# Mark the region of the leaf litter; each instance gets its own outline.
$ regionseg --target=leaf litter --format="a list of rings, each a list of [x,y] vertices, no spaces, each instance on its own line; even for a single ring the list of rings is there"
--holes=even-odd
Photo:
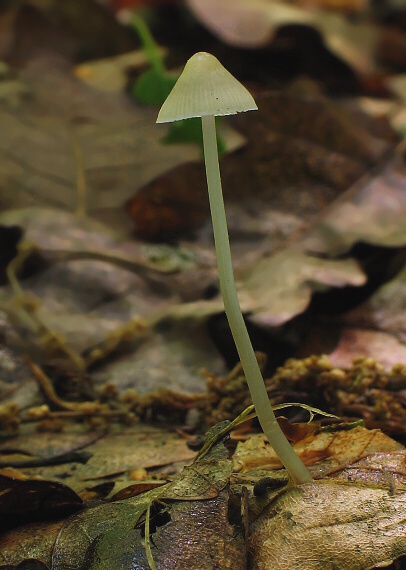
[[[197,558],[204,568],[209,568],[200,547],[200,540],[194,543],[192,520],[199,521],[202,534],[206,536],[208,549],[223,567],[244,568],[242,522],[239,523],[241,539],[236,539],[238,526],[232,530],[228,522],[224,525],[232,496],[241,498],[241,464],[245,464],[244,485],[251,490],[248,496],[251,509],[249,549],[254,567],[274,568],[278,557],[278,567],[298,567],[302,564],[307,568],[333,567],[334,563],[344,567],[350,558],[357,568],[371,568],[382,562],[391,562],[395,548],[398,556],[405,553],[406,545],[402,543],[402,502],[404,498],[404,467],[397,474],[397,479],[392,481],[391,471],[386,471],[386,461],[393,470],[394,460],[404,452],[402,446],[376,430],[371,432],[361,427],[342,431],[325,428],[295,444],[299,453],[319,458],[313,465],[314,472],[323,477],[311,484],[298,487],[288,487],[256,499],[252,493],[253,481],[258,480],[261,464],[254,438],[241,445],[234,457],[236,486],[233,491],[232,464],[219,437],[230,422],[216,425],[208,435],[211,446],[207,454],[201,454],[171,482],[138,496],[90,508],[59,523],[22,528],[4,535],[2,539],[3,565],[16,566],[26,558],[28,552],[35,553],[35,559],[59,568],[66,562],[66,542],[69,542],[70,561],[74,568],[81,568],[85,560],[96,568],[118,567],[125,560],[147,565],[145,551],[139,531],[143,528],[142,515],[150,508],[161,521],[153,531],[154,541],[149,547],[156,565],[171,568],[173,560],[185,566]],[[273,452],[258,435],[263,445],[262,464],[272,461]],[[343,524],[348,526],[345,548],[336,551],[336,542],[342,534]],[[354,483],[354,467],[359,471],[367,470],[368,478]],[[347,470],[351,472],[351,483],[335,479]],[[336,505],[331,512],[331,522],[326,518],[325,503]],[[310,535],[315,556],[309,556],[306,548]],[[291,532],[298,533],[293,542],[285,540]],[[223,520],[222,525],[213,524],[213,515]],[[249,471],[250,457],[254,458],[254,471]],[[40,542],[37,538],[43,534],[48,538]],[[327,457],[320,462],[321,451]],[[374,471],[381,480],[373,476]]]
[[[194,456],[186,446],[187,433],[178,450],[171,450],[158,466],[142,446],[133,426],[126,430],[121,426],[116,437],[112,437],[107,460],[103,455],[111,424],[114,413],[131,424],[138,418],[163,419],[169,415],[173,420],[173,407],[180,412],[179,419],[190,423],[189,411],[197,409],[212,423],[223,419],[230,420],[248,405],[243,379],[238,368],[228,377],[216,347],[208,337],[205,323],[223,311],[218,298],[202,300],[215,294],[216,281],[204,212],[196,219],[189,220],[189,226],[176,225],[176,213],[182,206],[182,191],[176,201],[169,204],[169,230],[176,236],[182,236],[182,248],[155,246],[152,253],[147,247],[124,244],[122,228],[123,212],[119,212],[115,227],[120,226],[120,233],[107,231],[106,224],[91,228],[87,221],[39,208],[34,218],[30,209],[6,213],[2,221],[7,227],[11,224],[31,235],[35,244],[32,250],[23,241],[21,264],[15,263],[15,288],[5,290],[3,303],[8,315],[2,324],[2,333],[9,342],[2,369],[8,370],[8,381],[2,384],[9,402],[2,412],[6,431],[13,434],[32,425],[45,430],[44,442],[51,429],[60,434],[71,429],[72,409],[54,410],[72,397],[82,401],[71,404],[87,404],[84,391],[75,393],[74,385],[70,393],[51,401],[51,407],[39,408],[44,396],[36,389],[38,377],[27,378],[27,369],[20,360],[21,347],[29,351],[41,365],[60,391],[64,382],[57,383],[58,378],[71,378],[73,384],[72,366],[86,384],[88,371],[96,383],[96,391],[87,393],[102,401],[101,407],[82,409],[80,416],[91,438],[95,432],[100,436],[100,450],[96,443],[83,448],[92,454],[87,463],[73,462],[67,457],[68,463],[56,465],[46,464],[50,459],[64,456],[49,452],[27,457],[24,448],[6,449],[2,452],[17,463],[23,458],[27,463],[25,469],[20,463],[18,468],[25,477],[44,477],[50,486],[59,478],[81,492],[94,493],[96,497],[107,496],[84,488],[86,480],[92,490],[103,484],[116,483],[118,489],[123,489],[132,477],[144,477],[155,471],[156,480],[176,474],[185,459]],[[365,266],[350,249],[360,241],[370,241],[375,246],[403,247],[404,239],[402,217],[402,184],[401,149],[394,151],[396,137],[386,128],[377,135],[371,121],[369,129],[361,119],[354,129],[354,115],[340,116],[318,97],[309,106],[301,94],[284,103],[278,103],[278,97],[264,97],[264,113],[258,121],[257,131],[246,126],[242,117],[239,127],[249,144],[234,157],[230,154],[224,158],[227,186],[235,190],[234,196],[228,195],[233,240],[236,244],[237,264],[241,272],[240,286],[243,294],[252,294],[245,307],[252,321],[264,331],[274,330],[301,314],[311,314],[313,299],[322,292],[350,286],[360,290],[370,276]],[[246,491],[233,482],[243,475],[235,472],[235,480],[231,478],[230,459],[217,460],[217,464],[229,466],[225,478],[219,477],[219,488],[212,484],[217,477],[216,470],[211,467],[204,471],[204,483],[210,494],[190,495],[194,499],[205,499],[184,505],[184,482],[189,489],[201,484],[194,468],[176,476],[166,496],[161,487],[138,497],[139,503],[130,503],[132,491],[121,501],[88,509],[66,520],[12,532],[5,537],[10,546],[11,564],[37,559],[39,567],[65,565],[73,544],[76,567],[109,568],[138,561],[140,567],[148,567],[153,559],[168,569],[178,557],[186,567],[192,567],[198,559],[199,568],[206,568],[207,558],[202,558],[200,543],[194,541],[194,521],[204,521],[204,537],[220,567],[246,568],[245,539],[251,534],[249,545],[257,545],[248,564],[260,567],[262,563],[268,564],[268,544],[267,525],[278,521],[280,512],[289,536],[289,521],[296,521],[297,513],[292,514],[292,502],[296,504],[295,489],[285,488],[272,497],[277,513],[265,511],[260,515],[262,504],[253,495],[254,482],[258,480],[258,471],[245,480]],[[5,172],[12,170],[14,180],[20,190],[25,183],[27,171],[40,193],[48,186],[42,195],[48,206],[52,194],[59,184],[69,189],[63,198],[60,192],[57,199],[72,209],[79,204],[74,188],[84,163],[86,172],[87,206],[106,212],[121,206],[133,193],[134,187],[120,178],[126,168],[124,164],[112,163],[111,145],[124,140],[122,126],[129,119],[139,120],[125,104],[118,112],[117,101],[123,99],[102,99],[98,93],[88,91],[73,79],[60,60],[38,59],[18,78],[26,83],[33,96],[32,104],[12,110],[7,107],[4,112],[5,121],[25,140],[44,141],[43,123],[36,118],[39,109],[45,110],[51,88],[69,85],[70,96],[74,93],[75,109],[68,109],[64,98],[47,109],[47,126],[56,133],[62,122],[57,114],[69,119],[63,123],[64,140],[58,139],[65,150],[59,153],[58,172],[65,172],[65,181],[48,174],[49,165],[37,160],[32,165],[16,164],[15,157],[6,154]],[[362,441],[360,428],[342,432],[337,428],[329,433],[327,425],[297,428],[281,419],[297,447],[304,441],[309,445],[308,459],[318,460],[321,473],[335,471],[333,477],[362,480],[362,484],[354,484],[354,505],[366,511],[364,520],[355,512],[356,527],[353,535],[362,527],[363,521],[371,520],[364,535],[365,550],[355,559],[352,550],[345,550],[344,562],[336,559],[337,550],[318,550],[314,568],[337,564],[347,564],[346,560],[362,565],[385,564],[404,554],[404,545],[398,541],[396,530],[372,555],[368,540],[374,535],[371,531],[383,512],[395,529],[401,528],[396,518],[396,510],[402,502],[403,484],[402,447],[388,439],[379,440],[378,431],[362,432],[379,443],[372,449],[364,445],[363,451],[356,448],[352,457],[351,439],[346,440],[344,435],[352,433]],[[362,416],[370,427],[377,425],[402,434],[403,409],[397,401],[402,393],[402,367],[394,368],[391,374],[374,362],[360,360],[346,370],[342,370],[322,359],[291,362],[268,382],[271,399],[287,401],[286,392],[300,395],[299,400],[307,399],[313,405],[334,406],[346,416]],[[305,502],[313,500],[317,494],[332,501],[334,496],[339,503],[344,498],[350,503],[351,488],[342,482],[327,482],[323,479],[304,491]],[[280,254],[285,253],[287,265],[286,281],[290,284],[286,295],[292,299],[288,310],[272,307],[272,290],[282,292],[271,261]],[[380,161],[384,163],[384,174],[374,189],[374,180],[359,191],[360,184],[348,193],[342,193],[367,170]],[[165,172],[176,163],[167,162],[170,152],[164,151],[161,159],[142,172],[135,185],[155,179],[157,166]],[[306,520],[297,518],[305,536],[323,528],[323,511],[315,506],[315,523],[306,512]],[[147,207],[154,195],[167,200],[163,189],[171,180],[171,174],[148,189],[151,194],[140,192],[142,207]],[[93,250],[87,252],[92,264],[71,258],[85,242],[89,246],[89,235],[94,236]],[[300,540],[298,549],[291,548],[286,567],[304,567]],[[159,218],[163,211],[156,200],[151,219],[154,224],[149,238],[156,236],[161,229]],[[219,376],[210,373],[208,394],[204,394],[204,376],[197,371],[207,361]],[[131,313],[141,316],[146,323],[139,329],[132,330],[125,316]],[[97,181],[104,183],[106,172],[119,193],[107,195]],[[41,228],[51,216],[55,221],[52,233],[58,234],[58,225],[62,227],[54,244],[50,247],[50,228]],[[388,214],[396,213],[397,223],[392,226],[383,219],[380,226],[379,212],[383,206]],[[113,110],[111,124],[107,125],[107,140],[103,138],[103,114],[107,107]],[[304,269],[298,280],[294,275],[294,262],[289,272],[289,261],[304,259]],[[8,200],[17,200],[14,205],[24,204],[26,188],[20,193],[4,197],[6,205],[12,205]],[[94,139],[96,130],[105,152],[98,153],[86,145]],[[351,513],[342,513],[338,505],[337,510],[339,522],[352,528]],[[249,163],[253,167],[245,179],[238,170],[238,161]],[[140,392],[127,394],[125,401],[116,392],[135,385]],[[345,443],[347,456],[334,451],[334,443],[341,440]],[[174,391],[160,391],[160,386],[169,384],[175,391],[189,389],[191,394],[185,396]],[[135,372],[124,373],[135,349]],[[271,536],[273,553],[281,552],[278,542],[280,535]],[[269,295],[258,276],[265,281],[276,277]],[[131,444],[133,438],[140,448],[140,457],[134,457]],[[277,469],[272,475],[281,482],[286,481],[283,471]],[[145,307],[141,297],[151,289],[154,293]],[[97,291],[96,300],[85,295],[89,285]],[[13,397],[20,392],[17,423]],[[156,432],[157,449],[168,436]],[[270,177],[276,179],[275,188],[281,195],[269,191]],[[20,390],[9,392],[9,386],[17,377]],[[80,535],[82,529],[90,530],[91,544]],[[66,149],[72,150],[73,161],[64,164]],[[380,201],[383,187],[394,200]],[[269,265],[264,271],[263,255],[272,254]],[[259,190],[257,202],[253,201],[251,189],[254,185]],[[175,171],[179,181],[185,175],[181,164]],[[276,212],[270,212],[268,199],[279,205]],[[315,130],[313,118],[320,115],[324,118]],[[367,215],[365,222],[357,207],[360,202]],[[146,528],[142,516],[149,514],[150,532]],[[298,199],[294,191],[299,179],[302,190]],[[296,121],[302,115],[308,117],[308,126]],[[22,551],[13,546],[24,536]],[[30,461],[44,461],[42,466],[28,466]],[[230,511],[238,524],[230,528]],[[365,474],[380,472],[372,482]],[[328,537],[320,534],[327,543],[336,530],[335,526]],[[189,231],[198,237],[199,243],[188,238]],[[24,124],[34,125],[29,137]],[[34,159],[33,146],[24,153]],[[154,441],[155,435],[150,431],[145,441]],[[32,387],[29,397],[23,394],[27,385]],[[42,76],[46,77],[42,86],[37,83],[37,77]],[[103,159],[103,163],[94,164],[95,155]],[[8,302],[14,292],[14,306],[10,308]],[[360,378],[365,393],[361,393],[357,383]],[[376,510],[368,510],[371,501],[375,501]],[[40,435],[32,433],[32,440],[39,441]],[[246,507],[251,503],[251,515],[247,515]],[[270,113],[276,103],[279,112]],[[30,252],[24,259],[25,244]],[[387,160],[395,151],[395,161]],[[245,438],[244,433],[237,433],[236,438]],[[197,166],[192,165],[189,170],[197,172]],[[129,267],[128,259],[137,258]],[[140,519],[140,529],[133,530]],[[187,151],[182,160],[189,161]],[[262,155],[259,148],[262,144],[265,150]],[[35,202],[42,206],[41,200],[36,197]],[[96,425],[101,431],[91,432]],[[231,386],[235,386],[236,392],[231,394]],[[251,201],[251,210],[244,206]],[[252,244],[258,245],[251,254]],[[195,392],[200,392],[200,397],[194,398]],[[345,225],[336,229],[337,222]],[[387,367],[394,363],[388,358]],[[176,499],[181,502],[165,504]],[[4,477],[17,478],[9,473]],[[329,206],[326,218],[323,212]],[[183,195],[190,189],[186,185]],[[137,296],[140,287],[143,295]],[[97,204],[92,200],[97,194]],[[28,479],[27,490],[32,485]],[[149,392],[155,386],[157,392]],[[173,188],[179,184],[172,181]],[[340,462],[347,465],[341,469]],[[345,259],[336,259],[337,254]],[[397,324],[396,331],[402,330]],[[295,416],[300,419],[300,411]],[[141,161],[147,160],[144,154]],[[154,359],[162,351],[161,356]]]

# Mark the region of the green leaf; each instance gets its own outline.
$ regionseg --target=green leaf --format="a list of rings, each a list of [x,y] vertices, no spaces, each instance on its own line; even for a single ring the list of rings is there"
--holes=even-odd
[[[154,105],[162,105],[175,84],[177,79],[177,75],[166,73],[162,73],[154,69],[150,69],[139,76],[133,89],[133,96],[139,103]]]
[[[172,144],[193,143],[198,144],[202,149],[203,145],[203,140],[201,120],[200,118],[192,118],[179,121],[177,121],[171,124],[167,134],[163,139],[164,144]],[[217,139],[218,152],[221,154],[225,152],[226,146],[222,138],[218,134]]]

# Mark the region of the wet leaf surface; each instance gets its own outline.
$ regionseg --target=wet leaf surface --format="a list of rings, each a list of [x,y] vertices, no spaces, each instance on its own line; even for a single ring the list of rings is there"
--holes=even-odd
[[[402,522],[406,470],[403,447],[377,430],[369,431],[360,427],[346,429],[342,426],[335,429],[323,429],[316,435],[308,433],[295,447],[303,457],[312,458],[312,470],[317,479],[313,484],[270,491],[268,496],[249,497],[251,525],[248,545],[250,554],[249,567],[314,568],[330,567],[349,568],[349,559],[354,568],[371,568],[380,563],[388,563],[405,553]],[[148,567],[141,531],[144,523],[142,518],[146,508],[152,507],[153,557],[158,567],[168,567],[213,568],[213,559],[221,567],[246,568],[242,524],[232,527],[228,521],[230,514],[229,488],[232,466],[221,443],[216,443],[208,454],[183,470],[172,482],[131,498],[127,498],[87,509],[59,523],[26,526],[3,535],[0,542],[3,567],[14,567],[28,558],[33,558],[60,569],[69,559],[72,568],[120,568],[122,564],[136,563],[142,568]],[[247,439],[234,456],[235,477],[252,487],[266,466],[271,477],[283,477],[283,472],[272,470],[278,467],[269,445],[265,445],[261,437]],[[205,550],[201,549],[201,537],[205,538]],[[326,503],[335,507],[326,512]],[[310,543],[315,556],[308,551]],[[214,430],[222,429],[223,424],[219,424]],[[342,547],[337,549],[337,540]]]
[[[245,563],[241,551],[245,544],[240,539],[236,539],[233,529],[227,521],[228,494],[226,490],[232,470],[232,463],[226,456],[225,448],[220,442],[204,458],[187,468],[169,484],[150,491],[140,496],[120,502],[114,502],[99,506],[68,518],[63,524],[38,527],[25,527],[3,536],[0,545],[0,559],[3,565],[15,566],[30,557],[35,558],[46,564],[51,561],[54,568],[63,568],[68,562],[71,568],[120,568],[124,564],[134,564],[141,568],[147,568],[145,549],[139,528],[135,528],[145,509],[156,501],[175,500],[173,507],[167,506],[170,522],[154,533],[154,558],[157,564],[168,568],[198,564],[202,569],[211,568],[214,560],[220,567],[230,564],[230,560],[235,560],[238,568],[245,568]],[[201,538],[205,537],[205,551],[201,549]],[[41,534],[48,536],[46,540],[38,540]],[[15,540],[16,534],[19,539],[17,544]],[[118,548],[111,547],[118,544]]]
[[[82,500],[68,487],[60,483],[47,481],[21,480],[0,475],[0,530],[2,531],[34,521],[65,517],[82,508]]]

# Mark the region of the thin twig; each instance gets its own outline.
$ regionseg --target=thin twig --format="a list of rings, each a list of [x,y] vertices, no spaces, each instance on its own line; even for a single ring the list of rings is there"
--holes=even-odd
[[[30,357],[26,356],[23,359],[33,374],[38,383],[48,399],[56,406],[65,410],[80,412],[84,413],[92,407],[97,407],[98,404],[94,402],[68,402],[62,399],[57,395],[50,379],[38,365],[32,361]]]

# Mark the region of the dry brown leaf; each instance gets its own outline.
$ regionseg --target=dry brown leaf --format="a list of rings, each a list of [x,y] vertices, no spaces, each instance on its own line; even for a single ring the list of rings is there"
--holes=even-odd
[[[384,434],[379,430],[368,430],[362,427],[357,427],[353,429],[335,432],[323,431],[316,435],[312,434],[293,446],[297,453],[307,465],[311,467],[312,474],[318,478],[333,472],[338,472],[364,457],[384,450],[388,453],[403,450],[403,446]],[[234,469],[242,474],[254,469],[267,469],[272,470],[282,465],[271,446],[265,442],[261,435],[250,437],[246,442],[239,442],[233,457]]]
[[[180,439],[178,435],[167,431],[155,429],[140,425],[121,429],[116,432],[106,433],[94,443],[86,446],[86,450],[91,456],[86,464],[68,463],[63,466],[50,466],[22,469],[24,473],[31,477],[37,476],[52,480],[61,480],[77,492],[81,491],[86,487],[91,486],[104,479],[115,480],[119,475],[128,481],[128,474],[135,468],[141,468],[161,467],[166,465],[177,464],[181,465],[195,457],[195,453],[188,448],[185,440]],[[37,434],[37,438],[46,442],[47,434]],[[69,434],[66,434],[64,439],[68,439]]]
[[[308,463],[315,480],[313,484],[294,487],[288,485],[281,491],[270,490],[267,500],[259,497],[250,499],[250,509],[253,520],[249,542],[252,569],[264,570],[277,568],[285,570],[366,570],[380,565],[384,566],[406,553],[406,541],[404,537],[404,511],[406,504],[406,484],[405,451],[402,446],[377,430],[369,430],[359,427],[341,431],[324,430],[314,436],[310,435],[294,447],[304,461]],[[256,437],[253,442],[239,444],[242,454],[237,450],[234,459],[237,469],[248,470],[250,461],[257,479],[261,472],[260,462],[269,469],[276,469],[275,456],[260,438]],[[259,516],[257,514],[262,505],[263,510]],[[281,478],[276,471],[276,480]]]
[[[368,570],[376,566],[387,565],[400,556],[406,554],[405,520],[406,492],[391,493],[389,487],[379,487],[372,485],[322,480],[312,484],[289,488],[271,501],[267,509],[253,525],[248,547],[252,557],[252,567],[256,570],[333,570]]]
[[[389,247],[396,247],[403,246],[406,242],[406,200],[405,183],[406,179],[403,152],[403,144],[401,144],[392,158],[378,170],[367,174],[344,194],[321,215],[320,220],[304,239],[304,247],[309,251],[335,256],[339,255],[347,251],[356,243],[360,242]]]
[[[214,567],[243,570],[246,566],[244,537],[238,525],[232,526],[228,519],[228,486],[232,468],[232,461],[226,458],[227,452],[222,443],[212,447],[204,458],[187,468],[170,483],[136,497],[91,508],[68,518],[59,525],[25,526],[0,537],[0,565],[16,566],[32,558],[54,567],[89,568],[93,570],[108,570],[128,567],[130,562],[133,567],[148,568],[148,563],[140,529],[145,526],[143,517],[147,508],[151,508],[152,517],[150,528],[153,557],[158,567],[168,569],[183,568],[209,570]],[[168,498],[175,502],[171,506],[164,502]]]
[[[30,98],[17,108],[12,109],[5,103],[0,104],[0,124],[5,133],[1,138],[1,185],[6,190],[1,196],[3,208],[25,207],[31,205],[65,208],[75,212],[79,201],[85,202],[86,212],[120,207],[134,193],[134,188],[145,183],[158,174],[166,171],[183,160],[194,160],[199,158],[199,149],[191,144],[180,147],[163,146],[160,141],[164,131],[156,126],[156,109],[152,106],[139,108],[121,92],[109,93],[90,88],[73,75],[68,62],[54,55],[34,58],[26,65],[19,79],[30,92]],[[84,177],[86,196],[77,198],[77,181],[80,176]]]
[[[306,255],[300,247],[296,246],[284,250],[269,258],[264,259],[249,269],[244,270],[241,281],[240,303],[244,311],[254,313],[250,320],[268,326],[278,326],[289,320],[294,316],[305,311],[310,302],[313,292],[325,290],[331,287],[358,286],[363,285],[366,281],[366,277],[356,261],[352,259],[336,260],[328,260]]]

